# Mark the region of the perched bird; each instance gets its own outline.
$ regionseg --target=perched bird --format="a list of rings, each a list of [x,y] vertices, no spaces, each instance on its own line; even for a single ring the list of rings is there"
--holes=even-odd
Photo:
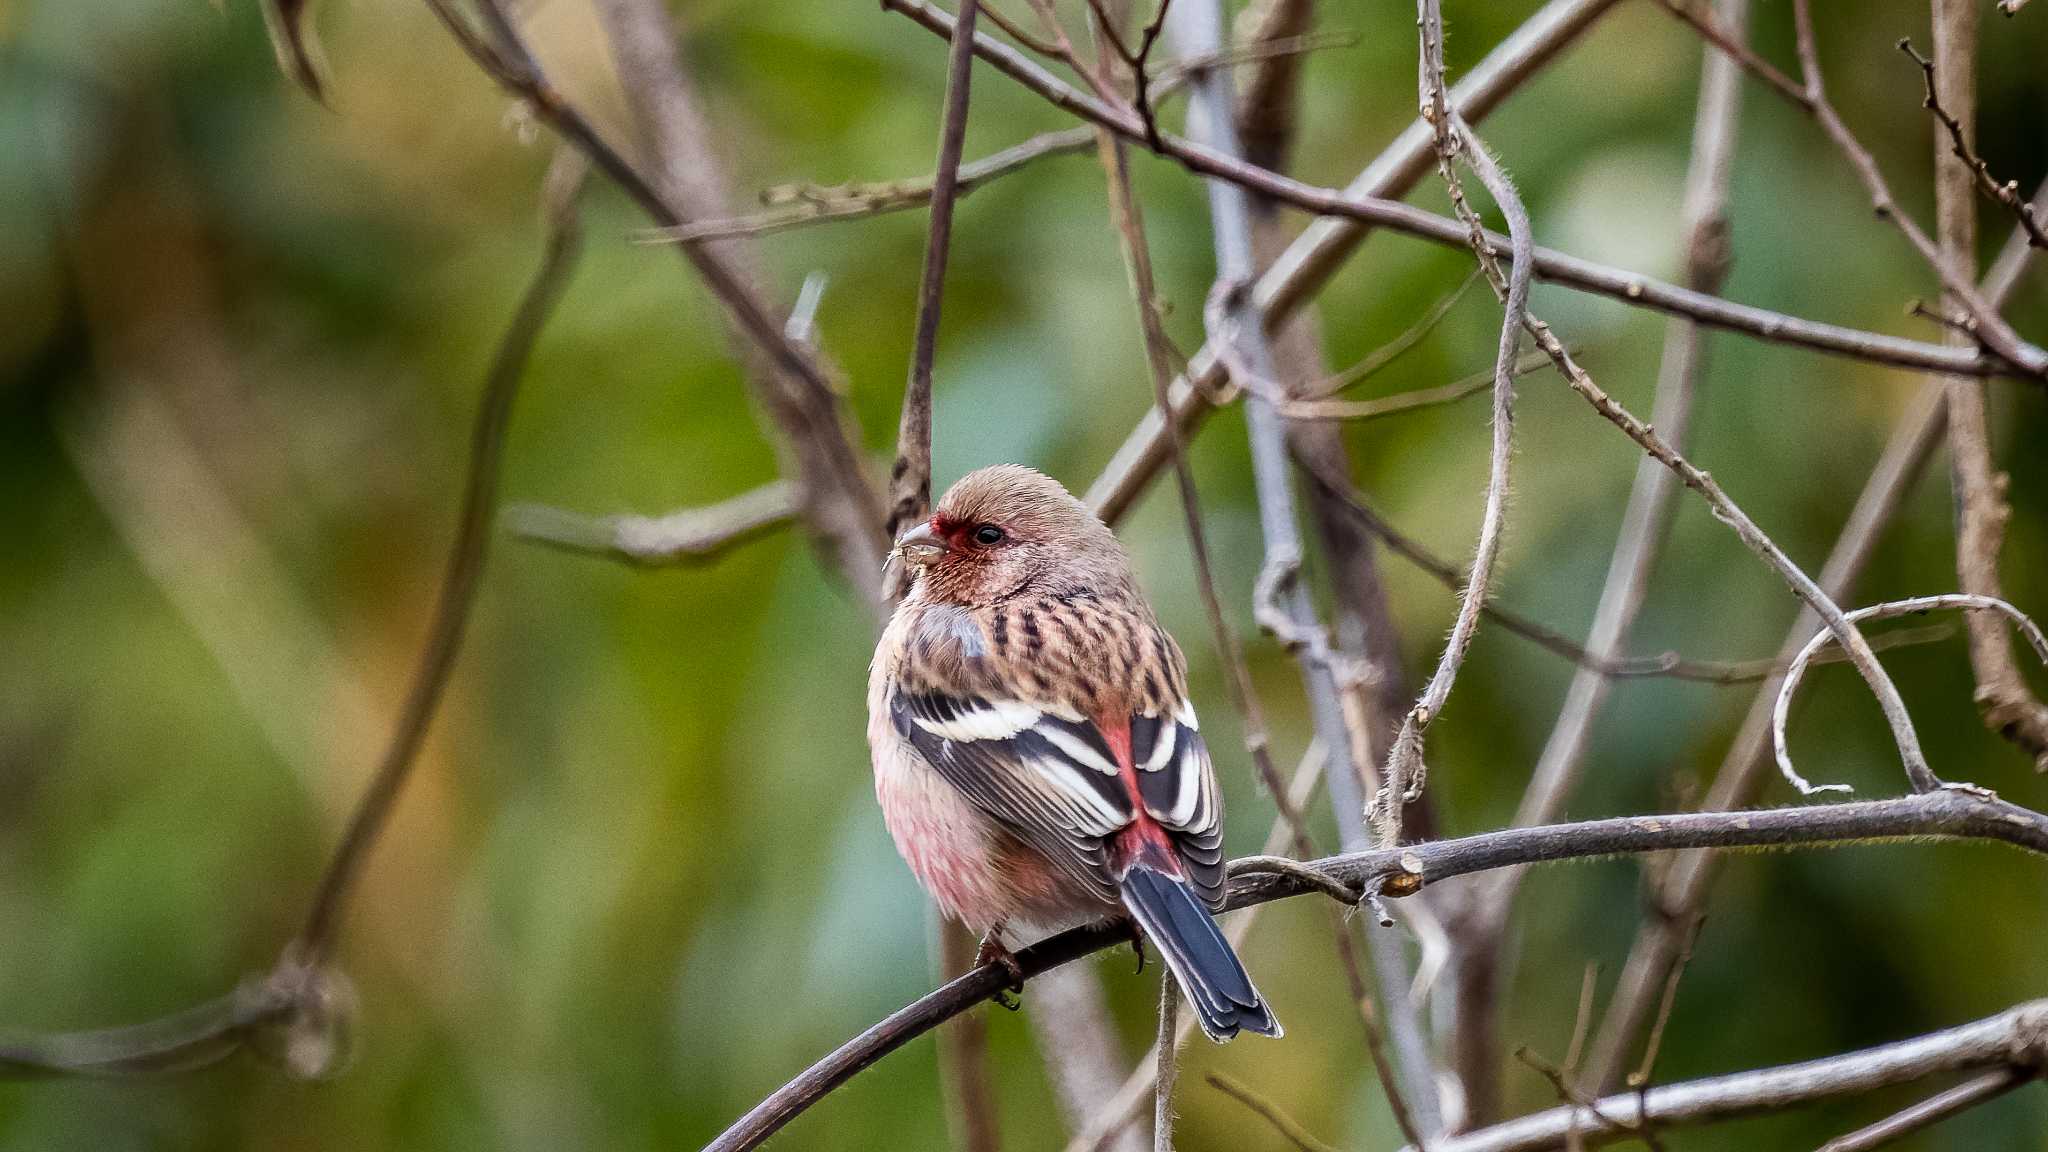
[[[1228,1040],[1242,1029],[1277,1037],[1282,1030],[1212,918],[1224,901],[1220,796],[1187,690],[1184,658],[1140,594],[1126,553],[1107,527],[1055,481],[1024,466],[1002,465],[971,472],[945,494],[931,518],[904,531],[893,550],[912,582],[880,641],[870,675],[868,727],[880,804],[899,851],[945,914],[985,934],[981,955],[1016,970],[1009,943],[1125,912],[1158,948],[1212,1040]]]

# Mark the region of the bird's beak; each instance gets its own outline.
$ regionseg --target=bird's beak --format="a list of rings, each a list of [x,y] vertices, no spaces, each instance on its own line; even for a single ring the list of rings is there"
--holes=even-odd
[[[905,532],[897,539],[893,554],[901,558],[904,563],[912,567],[922,567],[935,561],[950,551],[950,546],[932,527],[928,521],[916,525]]]

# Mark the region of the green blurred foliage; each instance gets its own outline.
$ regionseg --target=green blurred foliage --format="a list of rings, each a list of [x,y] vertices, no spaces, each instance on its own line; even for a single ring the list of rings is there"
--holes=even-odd
[[[535,190],[548,148],[410,0],[352,0],[320,14],[333,109],[321,109],[278,77],[252,0],[0,0],[0,828],[0,1025],[13,1032],[122,1024],[214,995],[275,957],[387,733],[447,550],[477,382],[539,251]],[[353,1065],[332,1083],[298,1084],[254,1058],[156,1081],[0,1084],[0,1148],[641,1148],[694,1146],[830,1046],[930,985],[927,911],[872,804],[861,707],[871,621],[798,536],[783,533],[696,568],[650,573],[500,542],[435,737],[348,914],[343,959],[363,1001]],[[1718,889],[1658,1067],[1670,1079],[1818,1055],[1961,1021],[2048,988],[2042,865],[1999,850],[1921,845],[1736,858]],[[713,303],[672,253],[632,242],[643,220],[607,188],[588,198],[589,253],[535,356],[510,436],[506,492],[576,509],[655,511],[733,495],[774,473]],[[938,480],[990,461],[1024,460],[1083,486],[1149,403],[1135,325],[1092,161],[1048,160],[962,202],[938,368]],[[683,52],[732,159],[736,203],[771,183],[912,177],[929,166],[944,64],[938,41],[867,3],[685,3]],[[1627,4],[1486,124],[1550,245],[1669,277],[1701,48],[1683,27]],[[1907,374],[1715,334],[1693,436],[1697,455],[1801,563],[1817,564],[1915,381]],[[1806,118],[1749,86],[1734,197],[1734,298],[1858,326],[1930,336],[1902,307],[1934,286]],[[1272,910],[1246,956],[1291,1026],[1286,1042],[1193,1048],[1182,1094],[1183,1148],[1274,1147],[1273,1133],[1199,1080],[1212,1067],[1254,1084],[1340,1147],[1390,1147],[1396,1138],[1344,1007],[1320,908]],[[1636,454],[1549,375],[1526,382],[1503,602],[1572,632],[1589,621]],[[832,277],[819,323],[873,452],[886,450],[907,355],[924,217],[913,213],[780,234],[759,245],[780,299],[813,269]],[[1432,741],[1433,793],[1451,833],[1507,820],[1571,673],[1557,658],[1488,628]],[[1582,964],[1613,972],[1641,915],[1632,863],[1546,869],[1527,887],[1502,1035],[1556,1056],[1569,1036]],[[1699,791],[1749,700],[1746,690],[1631,680],[1601,720],[1573,817],[1664,809]],[[1413,18],[1402,6],[1323,5],[1322,25],[1357,37],[1307,62],[1298,173],[1341,184],[1413,115]],[[1737,659],[1771,651],[1795,604],[1697,503],[1683,503],[1633,647]],[[1891,41],[1928,35],[1920,4],[1819,4],[1831,90],[1915,214],[1927,219],[1932,146],[1915,72]],[[1483,401],[1353,430],[1361,483],[1396,520],[1453,557],[1469,548],[1485,464]],[[1232,850],[1254,849],[1270,813],[1237,754],[1171,494],[1154,492],[1123,529],[1162,612],[1189,648],[1234,815]],[[1401,329],[1467,271],[1459,253],[1383,236],[1355,256],[1319,301],[1330,363],[1350,362]],[[2048,788],[1975,720],[1960,639],[1888,655],[1939,770],[2041,806]],[[1986,5],[1981,90],[1983,148],[1998,174],[2029,184],[2048,169],[2048,11],[1999,20]],[[792,1127],[779,1148],[942,1147],[930,1040],[885,1060]],[[2007,381],[1989,387],[2015,511],[2004,569],[2019,605],[2048,610],[2048,395]],[[1808,775],[1882,795],[1903,787],[1876,710],[1849,672],[1818,671],[1792,741]],[[1173,333],[1193,348],[1211,265],[1202,189],[1177,168],[1138,163]],[[1222,413],[1193,446],[1220,578],[1242,633],[1259,545],[1239,418]],[[1664,326],[1657,316],[1540,287],[1535,302],[1621,399],[1646,411]],[[1953,587],[1949,496],[1937,462],[1886,539],[1857,601]],[[622,140],[623,111],[593,15],[580,0],[543,0],[529,17],[558,81]],[[992,1060],[1011,1147],[1058,1147],[1042,1072],[1020,1019],[994,1012]],[[1369,391],[1433,385],[1486,365],[1498,313],[1478,292]],[[1805,1147],[1908,1098],[1897,1094],[1671,1138],[1681,1148]],[[2048,1149],[2048,1098],[2028,1090],[1923,1136],[1922,1148]],[[982,70],[967,147],[976,156],[1064,122],[1036,99]],[[1444,589],[1389,560],[1394,605],[1413,672],[1431,662],[1453,606]],[[1469,67],[1535,3],[1449,3],[1451,68]],[[1308,739],[1291,665],[1266,641],[1250,647],[1284,756]],[[1100,965],[1131,1051],[1147,1042],[1153,977]],[[1758,49],[1790,61],[1786,6],[1758,5]],[[2038,274],[2007,313],[2036,340],[2048,335]],[[1535,1073],[1509,1069],[1513,1107],[1551,1102]],[[1987,253],[2006,226],[1984,209]]]

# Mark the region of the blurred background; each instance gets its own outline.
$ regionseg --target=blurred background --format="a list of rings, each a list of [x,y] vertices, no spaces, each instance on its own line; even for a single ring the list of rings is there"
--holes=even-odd
[[[0,955],[0,1034],[125,1024],[215,995],[274,960],[391,728],[452,536],[470,420],[487,360],[540,253],[537,189],[550,150],[412,0],[331,1],[319,15],[331,109],[279,76],[253,0],[0,0]],[[147,1081],[0,1083],[0,1149],[668,1148],[696,1146],[825,1050],[931,986],[926,905],[879,821],[862,730],[871,615],[791,531],[693,568],[647,572],[500,539],[433,739],[347,915],[340,958],[362,996],[353,1064],[333,1082],[301,1084],[255,1058]],[[1826,1054],[1968,1020],[2048,990],[2048,868],[1999,848],[1918,845],[1738,857],[1718,886],[1657,1070],[1668,1080]],[[590,512],[658,512],[735,495],[774,476],[713,303],[674,253],[632,242],[645,219],[593,179],[585,260],[535,353],[509,436],[505,495]],[[1098,168],[1087,155],[1047,161],[968,196],[959,212],[937,370],[936,479],[1012,459],[1085,487],[1151,398]],[[945,60],[940,41],[867,3],[686,0],[682,49],[730,158],[737,210],[767,185],[917,177],[930,169]],[[1542,244],[1670,278],[1702,48],[1649,2],[1624,3],[1483,127],[1528,198]],[[1917,379],[1910,374],[1712,333],[1694,454],[1801,563],[1817,566]],[[1747,85],[1733,198],[1733,298],[1864,328],[1938,339],[1904,307],[1936,286],[1807,118]],[[1246,956],[1290,1027],[1285,1042],[1191,1047],[1181,1098],[1183,1148],[1276,1148],[1265,1124],[1200,1081],[1213,1068],[1254,1085],[1339,1148],[1391,1148],[1398,1139],[1356,1039],[1321,909],[1300,900],[1267,912]],[[1526,379],[1502,603],[1579,636],[1590,620],[1637,454],[1548,373]],[[786,232],[758,244],[777,299],[826,272],[819,329],[878,459],[893,439],[926,222],[918,212]],[[1486,627],[1432,742],[1432,788],[1446,835],[1506,822],[1572,673],[1558,657]],[[1502,1041],[1561,1055],[1586,962],[1614,972],[1638,923],[1637,866],[1608,861],[1541,870],[1524,891]],[[1702,789],[1752,693],[1651,679],[1621,683],[1599,725],[1573,818],[1668,809]],[[1352,38],[1307,60],[1297,174],[1341,185],[1412,118],[1414,14],[1405,4],[1323,4],[1319,26]],[[1785,589],[1686,497],[1632,648],[1720,659],[1769,655],[1796,607]],[[1916,217],[1930,222],[1932,144],[1917,71],[1892,42],[1929,35],[1923,3],[1818,3],[1829,89]],[[1450,557],[1468,556],[1486,464],[1484,399],[1351,429],[1360,484],[1394,520]],[[1260,546],[1239,412],[1214,417],[1192,446],[1220,578],[1288,765],[1309,738],[1294,667],[1249,619]],[[1255,851],[1271,813],[1242,756],[1203,623],[1171,485],[1156,485],[1122,530],[1161,612],[1188,650],[1232,811],[1231,853]],[[1467,274],[1469,256],[1392,236],[1373,237],[1318,301],[1329,363],[1345,365],[1398,333]],[[2048,783],[1978,723],[1961,634],[1887,654],[1939,772],[2048,806]],[[2028,189],[2048,166],[2048,10],[2000,19],[1986,0],[1980,86],[1982,153]],[[944,1147],[930,1038],[886,1059],[785,1132],[778,1148]],[[1989,388],[1999,462],[2012,473],[2007,595],[2048,613],[2048,392],[2006,381]],[[1879,715],[1853,673],[1819,668],[1792,741],[1806,774],[1883,796],[1904,788]],[[1136,161],[1172,332],[1192,350],[1212,269],[1202,187],[1170,164]],[[1656,315],[1539,286],[1534,301],[1608,389],[1646,413],[1665,325]],[[1946,461],[1936,456],[1853,600],[1954,588]],[[624,141],[624,107],[586,0],[534,0],[528,26],[563,87]],[[1437,385],[1490,364],[1499,312],[1479,291],[1361,395]],[[990,1012],[994,1070],[1009,1147],[1058,1148],[1048,1089],[1023,1018]],[[1807,1147],[1908,1099],[1882,1096],[1668,1137],[1679,1148]],[[1919,1148],[2048,1149],[2048,1094],[2030,1088],[1920,1137]],[[1067,121],[993,72],[978,71],[967,152],[979,156]],[[1433,664],[1453,598],[1393,558],[1386,569],[1411,670]],[[1447,2],[1454,79],[1537,4]],[[1156,984],[1119,954],[1099,966],[1132,1054],[1149,1042]],[[2048,339],[2048,278],[2037,267],[2006,312],[2032,340]],[[1790,67],[1789,6],[1757,4],[1753,42]],[[1512,1109],[1555,1102],[1539,1075],[1509,1062]],[[2008,229],[1982,208],[1987,254]]]

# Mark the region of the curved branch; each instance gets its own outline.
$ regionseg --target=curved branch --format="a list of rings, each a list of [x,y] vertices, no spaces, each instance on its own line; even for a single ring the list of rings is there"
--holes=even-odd
[[[1958,608],[1996,611],[2007,616],[2044,664],[2048,664],[2048,640],[2033,620],[2010,603],[1994,597],[1970,594],[1942,594],[1890,601],[1849,611],[1844,616],[1849,622],[1921,614],[1940,609]],[[1803,795],[1834,791],[1851,792],[1847,784],[1812,785],[1795,770],[1788,750],[1787,729],[1792,699],[1814,655],[1834,637],[1832,632],[1822,628],[1802,647],[1783,678],[1773,711],[1773,739],[1777,763],[1783,776]]]
[[[2048,857],[2048,816],[1987,796],[1953,790],[1939,790],[1896,799],[1755,811],[1626,817],[1569,824],[1505,829],[1461,838],[1342,855],[1306,864],[1347,889],[1380,881],[1390,896],[1460,876],[1531,863],[1686,849],[1768,846],[1785,847],[1930,838],[1998,841]],[[878,1022],[772,1093],[707,1146],[705,1152],[742,1152],[759,1146],[797,1116],[880,1058],[1010,986],[1011,975],[992,963],[962,975]],[[1128,927],[1116,921],[1066,931],[1016,953],[1025,979],[1130,939]],[[1233,876],[1226,907],[1241,908],[1318,891],[1297,877],[1272,873]]]

